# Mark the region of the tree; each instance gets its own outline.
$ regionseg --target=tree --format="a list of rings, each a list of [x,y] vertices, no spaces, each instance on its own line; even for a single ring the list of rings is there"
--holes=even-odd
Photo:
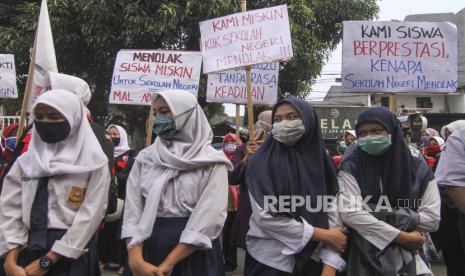
[[[239,0],[157,0],[150,1],[128,0],[49,0],[48,2],[59,70],[61,72],[78,76],[88,81],[94,92],[90,108],[97,120],[103,123],[108,114],[108,96],[115,57],[119,49],[178,49],[199,50],[199,22],[239,11]],[[378,11],[376,0],[312,0],[302,1],[254,0],[249,2],[249,10],[287,3],[289,10],[294,52],[294,58],[281,69],[279,81],[279,97],[291,96],[304,97],[308,95],[311,86],[319,75],[328,55],[341,40],[341,31],[335,27],[335,23],[345,20],[369,20],[375,17]],[[23,0],[4,0],[0,5],[0,53],[15,53],[20,91],[23,89],[29,63],[29,49],[32,44],[41,1]],[[147,110],[140,107],[129,107],[115,106],[113,110],[124,110],[125,120],[131,131],[142,126]],[[205,103],[205,85],[201,85],[199,101],[209,117],[224,111],[220,105]],[[9,106],[15,106],[15,100]]]

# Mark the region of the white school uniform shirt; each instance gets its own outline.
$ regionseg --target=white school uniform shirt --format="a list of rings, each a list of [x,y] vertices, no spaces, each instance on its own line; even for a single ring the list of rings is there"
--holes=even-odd
[[[86,252],[85,247],[94,234],[105,213],[110,181],[110,173],[108,167],[108,160],[92,130],[86,116],[85,108],[80,98],[66,90],[55,89],[41,95],[37,98],[33,110],[40,104],[45,104],[54,108],[63,115],[70,126],[70,132],[65,139],[57,143],[48,144],[41,140],[40,135],[35,125],[32,130],[32,136],[28,151],[19,157],[5,178],[2,193],[0,197],[0,230],[3,234],[0,245],[0,254],[4,254],[13,248],[27,246],[31,210],[40,177],[49,177],[48,184],[48,229],[59,229],[66,230],[66,234],[52,246],[52,251],[68,258],[76,259]]]
[[[180,243],[192,244],[200,248],[208,249],[212,247],[211,241],[220,235],[226,216],[228,181],[227,169],[231,170],[233,166],[223,153],[214,149],[211,145],[213,133],[206,117],[202,110],[198,105],[196,96],[191,93],[179,90],[165,90],[155,93],[152,98],[162,97],[169,107],[174,119],[177,133],[172,139],[168,140],[158,137],[153,144],[139,153],[127,181],[126,204],[123,220],[122,238],[131,238],[128,249],[145,241],[152,234],[157,217],[190,217],[188,222],[181,236]]]
[[[250,219],[250,227],[246,237],[246,244],[248,253],[259,262],[268,266],[282,271],[291,273],[295,265],[295,259],[294,255],[303,250],[310,240],[315,228],[302,218],[301,222],[291,218],[277,216],[273,216],[260,207],[254,199],[253,195],[249,192],[252,210],[252,215]],[[345,270],[345,263],[340,254],[320,243],[311,258],[316,261],[320,261],[335,268],[339,271]],[[328,213],[329,228],[342,227],[342,223],[337,212]]]
[[[218,164],[193,172],[181,172],[176,178],[169,180],[161,196],[157,212],[157,217],[161,218],[190,217],[181,235],[179,243],[190,244],[202,249],[212,249],[212,240],[216,239],[221,233],[227,214],[228,178],[227,170],[225,164]],[[143,187],[141,179],[145,177],[145,171],[151,168],[144,168],[143,163],[136,159],[127,182],[127,192],[124,213],[124,220],[122,228],[122,238],[130,238],[134,236],[137,230],[137,226],[141,221],[146,199],[150,191],[151,187]],[[200,178],[194,178],[193,175],[200,175]]]
[[[97,230],[99,224],[104,217],[107,203],[110,177],[108,166],[104,165],[100,168],[88,173],[59,175],[50,177],[48,183],[48,229],[57,229],[66,230],[66,234],[59,240],[55,241],[51,249],[54,252],[65,257],[76,259],[87,252],[86,246]],[[16,162],[5,179],[0,199],[0,232],[4,235],[0,242],[0,256],[15,248],[27,246],[30,223],[30,216],[32,205],[36,192],[39,179],[32,179],[25,176],[20,166]]]
[[[362,208],[362,200],[361,191],[355,178],[350,174],[341,170],[338,178],[339,184],[338,205],[341,217],[344,223],[355,230],[368,241],[382,251],[399,235],[400,230],[376,218],[366,210]],[[438,229],[440,221],[440,210],[441,200],[437,184],[435,178],[428,183],[417,210],[420,218],[419,223],[417,228],[422,231],[427,232],[434,232]],[[424,267],[423,261],[416,255],[417,267]]]
[[[439,185],[442,186],[461,187],[465,187],[465,129],[461,129],[456,131],[451,135],[448,138],[436,169],[435,176]]]

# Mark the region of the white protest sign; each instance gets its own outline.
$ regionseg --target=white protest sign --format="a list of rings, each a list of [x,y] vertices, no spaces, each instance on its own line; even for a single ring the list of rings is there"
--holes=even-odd
[[[229,103],[240,104],[247,104],[246,77],[245,69],[235,69],[216,73],[208,74],[207,91],[207,102]],[[251,71],[252,94],[253,104],[264,105],[274,105],[277,101],[277,95],[279,71],[279,63],[271,63],[252,66]]]
[[[455,92],[457,88],[457,27],[449,22],[407,22],[381,21],[377,22],[363,21],[344,21],[343,46],[342,89],[347,92]]]
[[[200,52],[170,51],[148,50],[119,50],[115,63],[110,94],[109,102],[115,104],[146,105],[151,105],[151,94],[159,90],[176,89],[185,90],[197,95],[199,87],[200,76],[202,57]]]
[[[201,22],[200,23],[201,38],[203,61],[203,69],[204,73],[208,73],[243,67],[247,65],[252,65],[292,59],[293,54],[287,5],[281,5],[273,7],[234,14]]]
[[[16,75],[15,68],[14,55],[10,54],[0,54],[0,98],[18,98],[17,86],[16,83]]]

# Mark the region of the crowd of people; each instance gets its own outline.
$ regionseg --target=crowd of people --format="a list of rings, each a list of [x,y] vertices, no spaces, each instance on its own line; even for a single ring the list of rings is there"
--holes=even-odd
[[[1,139],[2,157],[0,185],[0,275],[101,275],[102,271],[113,267],[122,275],[220,276],[238,267],[237,247],[245,251],[244,276],[324,275],[385,275],[432,275],[431,265],[441,251],[450,276],[465,276],[465,121],[452,122],[440,131],[424,129],[419,147],[412,146],[398,118],[387,109],[380,107],[370,108],[360,114],[354,130],[348,130],[337,144],[337,154],[333,157],[324,144],[317,114],[310,104],[303,100],[291,98],[281,100],[272,109],[259,114],[254,136],[245,141],[231,133],[224,135],[221,151],[212,147],[213,131],[194,94],[178,90],[159,91],[153,94],[154,143],[139,152],[130,148],[128,135],[122,125],[112,124],[105,128],[94,122],[86,106],[92,97],[89,87],[82,79],[52,72],[50,90],[37,97],[31,112],[33,121],[17,139],[18,124],[4,127]]]

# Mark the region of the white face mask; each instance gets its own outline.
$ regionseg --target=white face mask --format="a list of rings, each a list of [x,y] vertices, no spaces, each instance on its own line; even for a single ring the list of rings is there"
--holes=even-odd
[[[303,135],[305,131],[305,127],[302,120],[284,120],[280,122],[273,124],[272,134],[274,139],[289,146],[293,145],[300,140]]]
[[[224,150],[228,153],[234,153],[237,147],[237,145],[232,143],[228,144],[227,143],[224,147]]]

